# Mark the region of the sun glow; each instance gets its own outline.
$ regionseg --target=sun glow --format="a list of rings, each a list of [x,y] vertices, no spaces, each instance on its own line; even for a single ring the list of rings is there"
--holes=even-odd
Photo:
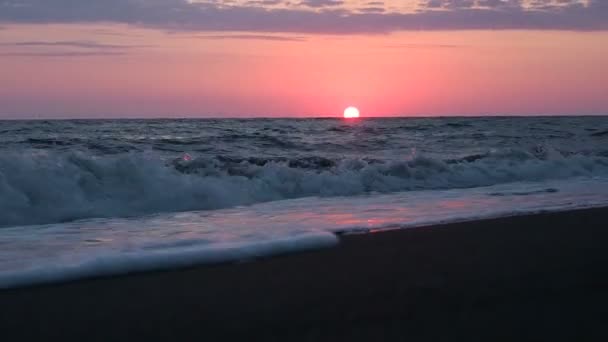
[[[351,107],[353,106],[346,108],[344,111],[344,118],[358,118],[360,115],[359,110],[355,107]]]

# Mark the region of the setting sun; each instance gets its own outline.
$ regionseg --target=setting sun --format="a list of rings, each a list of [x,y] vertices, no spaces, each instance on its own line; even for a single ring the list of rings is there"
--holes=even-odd
[[[344,118],[358,118],[360,115],[359,110],[355,107],[351,107],[353,106],[346,108],[344,111]]]

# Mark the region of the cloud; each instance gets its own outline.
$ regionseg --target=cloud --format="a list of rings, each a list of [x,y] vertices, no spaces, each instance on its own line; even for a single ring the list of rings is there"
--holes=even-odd
[[[316,8],[322,7],[326,7],[339,6],[344,4],[344,1],[340,0],[304,0],[300,2],[300,5]]]
[[[0,53],[0,56],[5,56],[28,57],[81,57],[104,56],[118,56],[125,55],[125,52],[113,52],[96,51],[92,52],[14,52]]]
[[[136,34],[130,31],[121,31],[118,29],[96,28],[91,28],[89,29],[83,31],[85,31],[92,34],[102,36],[128,37],[141,37],[141,34]]]
[[[120,50],[136,48],[143,47],[150,47],[147,45],[120,45],[101,43],[93,41],[21,41],[17,42],[0,43],[0,46],[30,47],[66,47],[71,48],[90,49],[103,50],[107,49],[112,50]]]
[[[249,5],[278,5],[284,2],[282,1],[284,0],[251,0],[247,1],[248,6]]]
[[[259,40],[278,41],[282,41],[301,42],[306,41],[306,37],[290,36],[263,35],[254,35],[250,34],[248,35],[212,35],[198,36],[196,37],[201,39],[222,40],[226,39],[243,40]]]
[[[409,44],[397,44],[383,46],[386,48],[399,49],[457,49],[466,47],[465,45],[447,44],[415,44],[411,43]]]
[[[509,29],[608,30],[608,1],[604,0],[535,0],[529,5],[520,0],[427,0],[415,13],[405,13],[348,10],[348,6],[333,6],[342,0],[302,0],[303,7],[271,7],[285,2],[270,0],[254,0],[245,5],[219,0],[208,0],[204,2],[194,2],[186,0],[10,0],[0,0],[0,23],[121,23],[170,30],[213,31],[293,32],[306,33],[379,33],[402,30]]]
[[[149,45],[122,45],[102,43],[93,41],[73,41],[68,40],[64,41],[27,41],[5,42],[0,43],[0,48],[6,51],[0,51],[0,56],[37,57],[78,57],[101,56],[109,56],[126,55],[130,50],[143,47],[149,47]]]
[[[380,13],[385,12],[385,9],[382,7],[364,7],[358,9],[359,12],[370,13]]]

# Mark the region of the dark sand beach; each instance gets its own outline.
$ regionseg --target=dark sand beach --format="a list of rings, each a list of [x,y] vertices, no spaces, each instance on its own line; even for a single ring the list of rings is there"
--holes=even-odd
[[[237,264],[198,267],[192,269],[85,280],[62,284],[0,291],[0,331],[3,341],[34,340],[114,341],[153,340],[188,340],[211,341],[237,340],[292,341],[497,341],[608,341],[608,208],[496,219],[363,235],[342,236],[339,247]]]

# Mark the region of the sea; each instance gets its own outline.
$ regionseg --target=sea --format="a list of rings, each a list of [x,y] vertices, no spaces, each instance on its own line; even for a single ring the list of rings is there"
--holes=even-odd
[[[340,234],[360,234],[453,222],[604,206],[608,205],[608,117],[461,117],[453,118],[365,118],[348,120],[335,118],[289,119],[207,119],[0,121],[0,289],[153,270],[161,270],[213,263],[245,262],[274,255],[335,246]]]

